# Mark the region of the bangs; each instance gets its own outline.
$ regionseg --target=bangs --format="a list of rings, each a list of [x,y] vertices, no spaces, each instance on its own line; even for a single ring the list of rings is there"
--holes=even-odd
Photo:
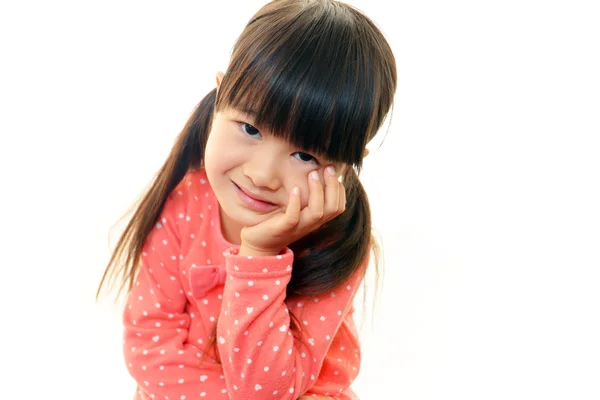
[[[376,101],[380,98],[381,75],[371,63],[376,56],[368,53],[373,43],[368,46],[362,33],[356,31],[357,24],[352,23],[352,15],[342,10],[333,10],[305,6],[291,19],[288,13],[280,15],[274,12],[258,16],[249,24],[234,49],[230,64],[221,86],[216,103],[218,110],[229,107],[251,114],[257,127],[268,129],[272,134],[285,140],[304,151],[313,153],[334,162],[341,162],[360,167],[365,146],[377,131],[384,117],[379,110],[386,107]]]

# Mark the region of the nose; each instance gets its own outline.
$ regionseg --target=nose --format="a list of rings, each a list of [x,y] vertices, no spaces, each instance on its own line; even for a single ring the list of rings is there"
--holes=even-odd
[[[256,154],[248,161],[244,164],[243,171],[244,175],[250,179],[257,188],[267,188],[273,191],[278,190],[282,185],[280,176],[281,172],[277,162],[276,157],[271,154],[264,154],[267,152],[261,152]]]

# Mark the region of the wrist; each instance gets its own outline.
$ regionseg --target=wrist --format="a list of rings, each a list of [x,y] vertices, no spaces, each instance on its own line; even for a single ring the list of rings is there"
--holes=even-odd
[[[262,249],[251,247],[253,246],[246,245],[242,243],[239,250],[237,254],[239,256],[275,256],[280,254],[282,250],[276,250]]]

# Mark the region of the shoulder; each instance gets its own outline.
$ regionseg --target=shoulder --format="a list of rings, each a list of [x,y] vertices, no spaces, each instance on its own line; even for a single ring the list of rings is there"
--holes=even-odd
[[[176,225],[181,234],[187,231],[197,231],[199,227],[199,223],[210,213],[214,195],[209,183],[204,169],[189,170],[184,177],[170,193],[164,205],[163,212],[163,218],[171,219],[171,223]]]
[[[183,178],[170,193],[167,199],[167,203],[173,208],[180,209],[198,208],[194,206],[206,203],[208,198],[213,194],[204,169],[189,170]]]

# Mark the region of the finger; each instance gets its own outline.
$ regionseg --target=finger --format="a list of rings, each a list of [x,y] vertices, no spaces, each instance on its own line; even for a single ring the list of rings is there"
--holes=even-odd
[[[310,190],[308,206],[307,207],[311,217],[313,223],[317,221],[323,217],[324,199],[324,189],[319,176],[318,172],[315,170],[310,173],[308,178],[309,182],[309,192]]]
[[[287,229],[291,229],[297,225],[300,219],[301,206],[300,187],[294,187],[290,193],[284,221]]]
[[[338,213],[339,201],[340,184],[337,179],[336,172],[333,166],[328,166],[325,170],[324,176],[325,178],[325,192],[324,215],[327,218],[332,218]]]
[[[344,185],[340,182],[338,182],[339,186],[339,199],[338,210],[338,214],[340,214],[344,212],[346,207],[346,191]]]

